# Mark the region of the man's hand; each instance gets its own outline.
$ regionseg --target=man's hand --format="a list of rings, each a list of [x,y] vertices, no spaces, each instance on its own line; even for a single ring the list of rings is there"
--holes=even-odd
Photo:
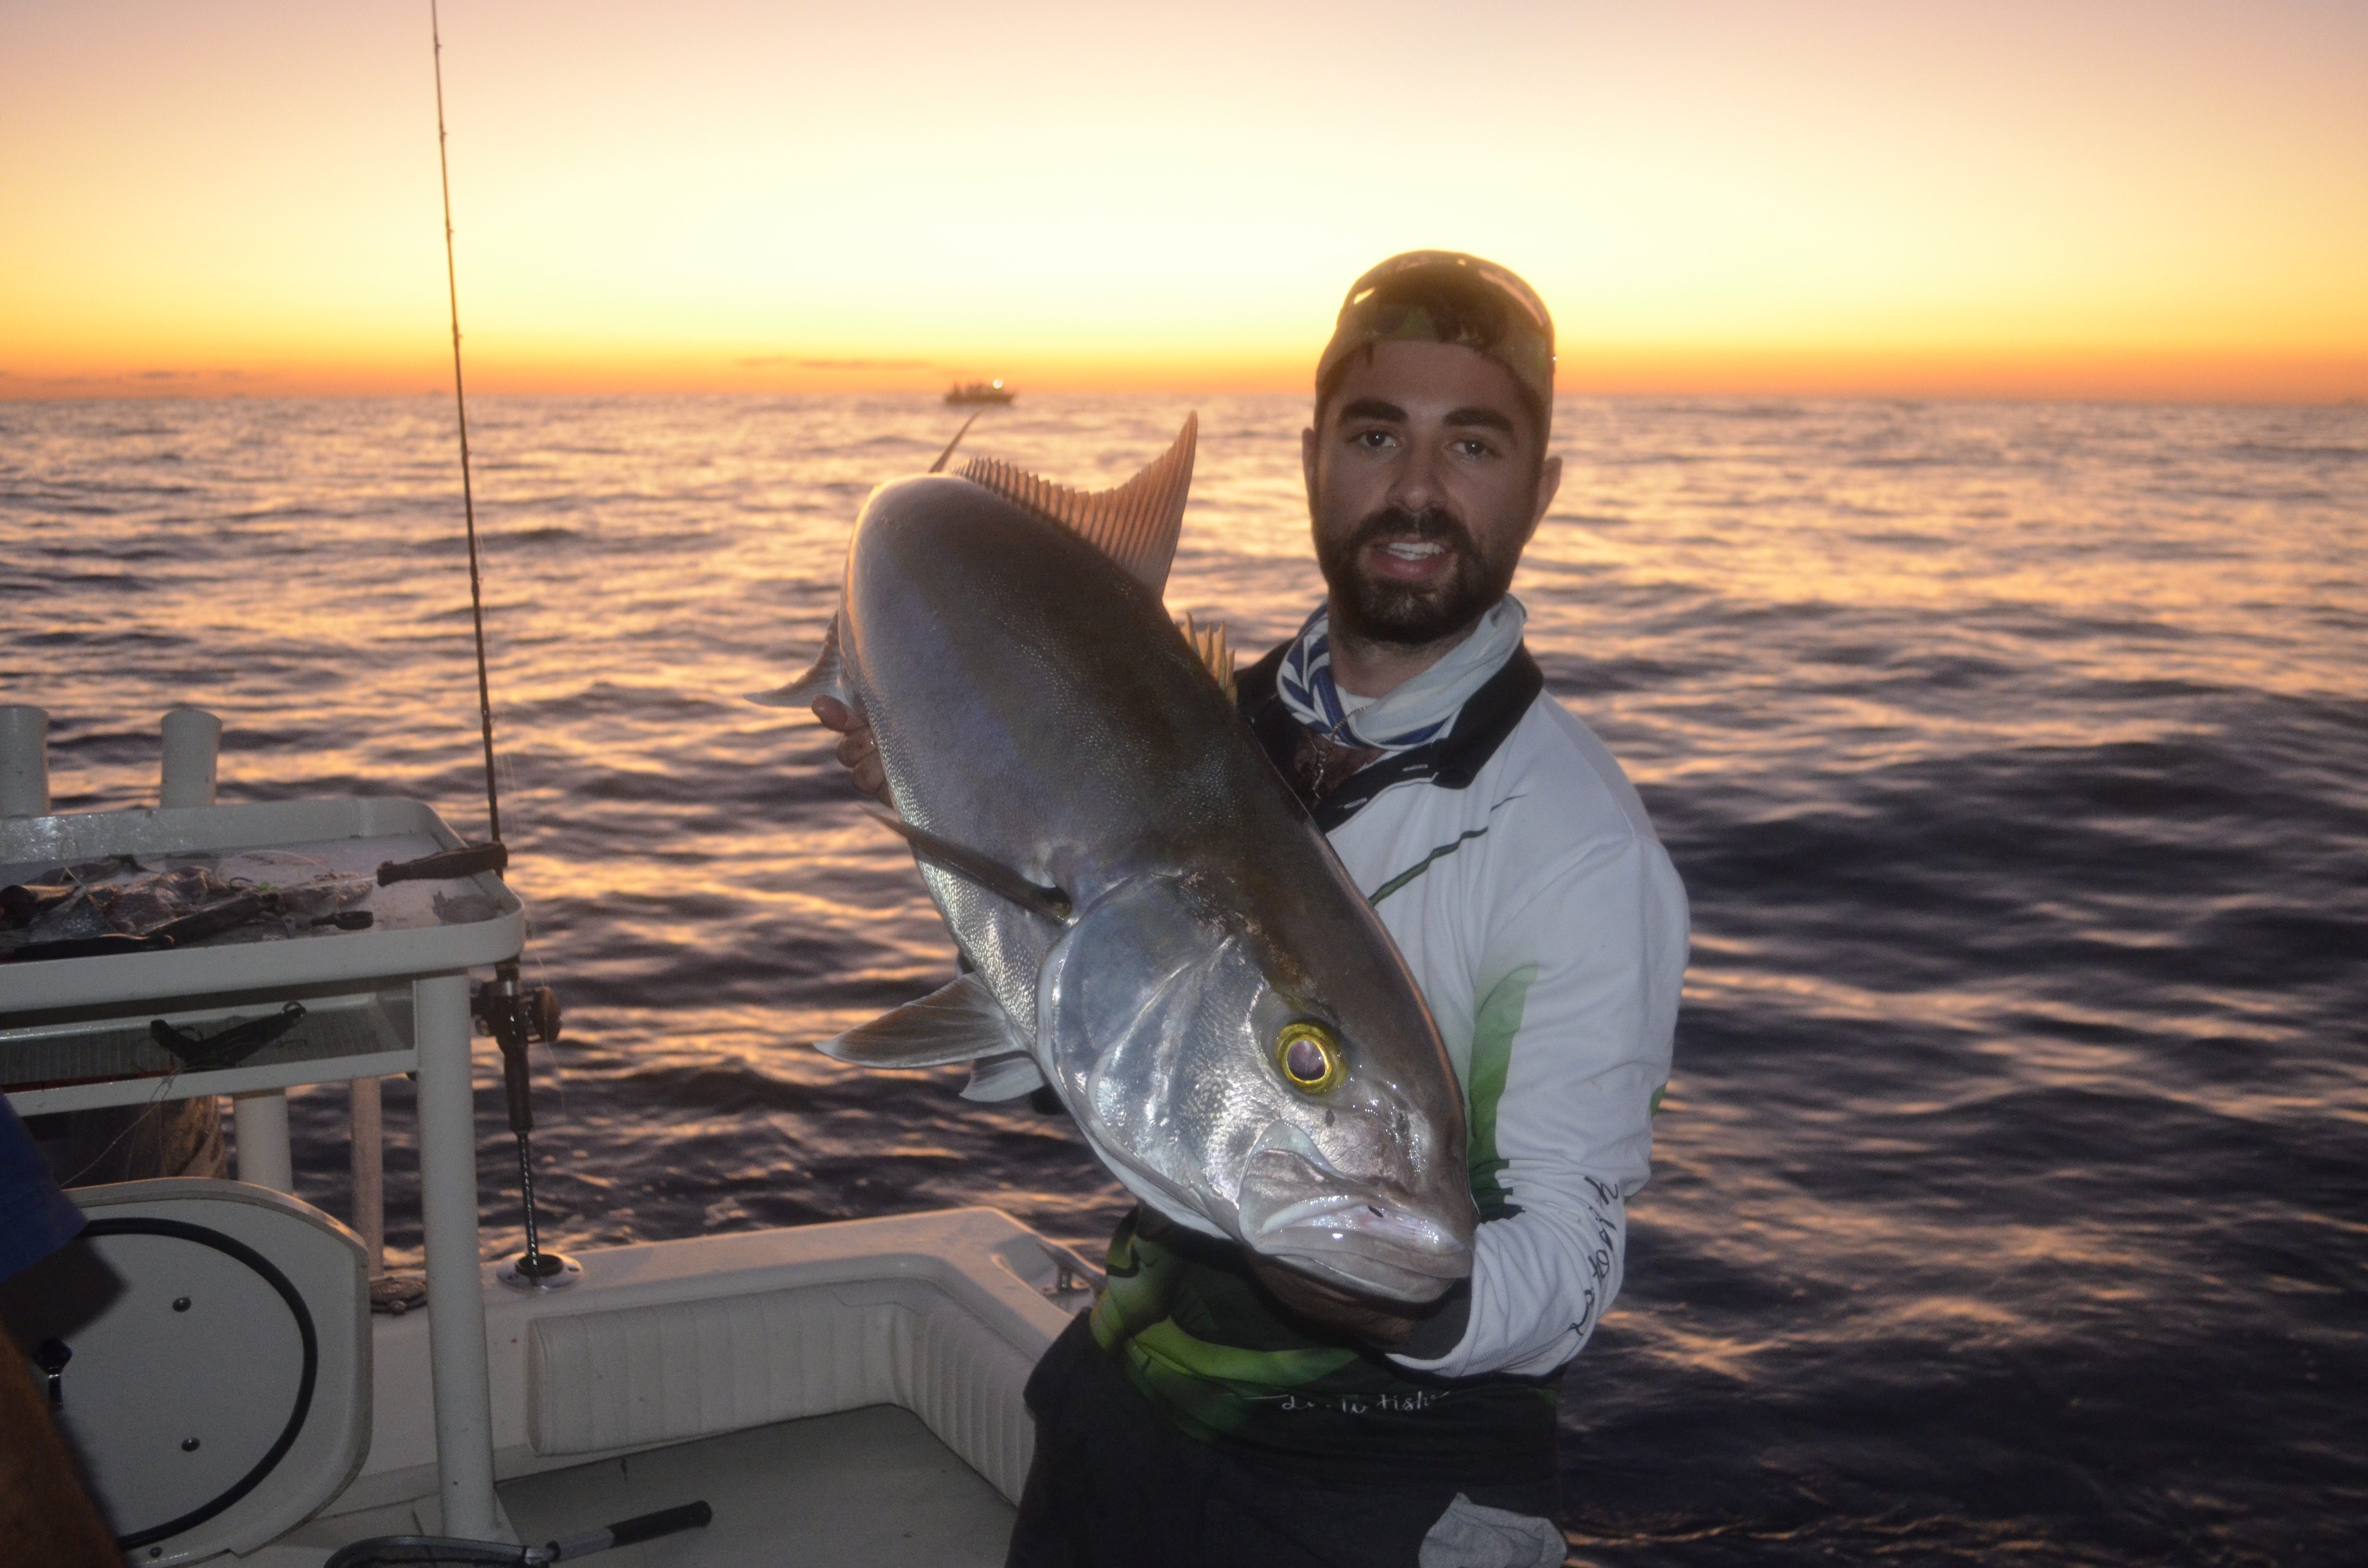
[[[1345,1333],[1385,1349],[1402,1343],[1424,1316],[1334,1290],[1253,1256],[1249,1265],[1258,1283],[1290,1311],[1307,1320]]]
[[[871,727],[838,699],[827,696],[815,699],[811,707],[817,719],[826,727],[841,734],[837,749],[837,759],[850,771],[851,780],[858,790],[893,808],[894,804],[885,783],[884,770]]]

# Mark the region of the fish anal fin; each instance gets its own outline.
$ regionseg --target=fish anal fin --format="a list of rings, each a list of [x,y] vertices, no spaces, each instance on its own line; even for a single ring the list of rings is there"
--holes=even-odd
[[[748,699],[761,705],[782,708],[806,707],[817,697],[830,696],[845,703],[851,703],[851,696],[843,679],[839,643],[839,617],[835,614],[826,630],[823,647],[814,665],[798,679],[768,692],[749,694]]]
[[[1091,543],[1156,595],[1162,592],[1174,557],[1190,483],[1197,441],[1197,413],[1189,415],[1173,446],[1126,483],[1112,490],[1091,494],[1055,484],[998,459],[977,457],[964,465],[962,477]]]
[[[822,1052],[849,1064],[878,1069],[916,1069],[1008,1054],[1025,1048],[1008,1015],[978,975],[965,974],[937,991],[816,1045]]]

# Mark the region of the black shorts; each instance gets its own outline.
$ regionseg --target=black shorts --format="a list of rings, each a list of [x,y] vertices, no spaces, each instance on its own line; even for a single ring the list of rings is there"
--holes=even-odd
[[[1263,1459],[1254,1462],[1178,1432],[1162,1419],[1095,1343],[1082,1316],[1049,1349],[1027,1384],[1026,1400],[1036,1423],[1036,1444],[1006,1564],[1012,1568],[1415,1568],[1423,1539],[1460,1491],[1493,1506],[1553,1517],[1556,1502],[1551,1486],[1509,1492],[1474,1486],[1446,1475],[1428,1486],[1402,1482],[1364,1491],[1315,1481]]]

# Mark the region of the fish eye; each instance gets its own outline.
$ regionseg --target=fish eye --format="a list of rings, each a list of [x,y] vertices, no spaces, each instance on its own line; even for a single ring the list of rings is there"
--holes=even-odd
[[[1321,1023],[1303,1019],[1284,1026],[1275,1037],[1275,1060],[1283,1075],[1294,1087],[1311,1095],[1326,1093],[1338,1086],[1346,1077],[1345,1061],[1338,1040],[1332,1031]]]

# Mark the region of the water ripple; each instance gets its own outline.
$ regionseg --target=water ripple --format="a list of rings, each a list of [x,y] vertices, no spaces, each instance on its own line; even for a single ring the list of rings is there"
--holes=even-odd
[[[2367,414],[2360,410],[1565,399],[1555,424],[1570,471],[1519,580],[1547,680],[1628,762],[1690,886],[1698,937],[1652,1188],[1635,1205],[1628,1288],[1565,1390],[1565,1490],[1579,1559],[1606,1564],[2349,1562],[2368,1496],[2357,1412],[2368,1399],[2368,980]],[[951,948],[900,847],[861,820],[817,730],[738,700],[805,667],[831,609],[848,522],[870,487],[933,458],[952,423],[931,401],[889,398],[484,400],[473,412],[506,818],[532,918],[529,970],[570,1000],[569,1039],[537,1062],[549,1231],[578,1245],[985,1201],[1091,1246],[1123,1203],[1062,1120],[957,1101],[958,1071],[863,1075],[806,1046],[943,981]],[[429,800],[466,833],[483,815],[450,407],[415,401],[0,404],[0,543],[10,564],[0,683],[53,712],[53,790],[74,810],[151,801],[159,712],[193,700],[224,716],[226,800],[387,792]],[[1295,627],[1315,593],[1298,476],[1298,399],[1203,399],[1201,471],[1169,597],[1255,650]],[[1120,481],[1171,437],[1186,400],[1029,398],[984,420],[966,444],[1086,486]],[[335,1211],[346,1203],[341,1095],[295,1096],[300,1187]],[[518,1243],[491,1059],[479,1062],[488,1245]],[[408,1090],[389,1091],[397,1253],[417,1254]]]

